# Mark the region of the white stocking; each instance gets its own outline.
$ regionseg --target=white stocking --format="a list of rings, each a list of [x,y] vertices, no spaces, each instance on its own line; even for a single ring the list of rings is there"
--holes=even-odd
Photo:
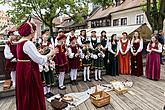
[[[98,80],[98,76],[97,78],[98,74],[98,69],[95,69],[95,80]]]
[[[65,84],[63,84],[64,82],[64,78],[65,72],[60,72],[58,79],[59,81],[59,87],[61,87]]]
[[[87,67],[84,67],[84,81],[86,81],[86,79]]]
[[[87,67],[87,79],[90,80],[90,67]]]

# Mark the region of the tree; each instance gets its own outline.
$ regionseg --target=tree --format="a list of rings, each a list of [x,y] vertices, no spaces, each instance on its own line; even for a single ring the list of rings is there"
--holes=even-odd
[[[162,30],[163,28],[163,22],[165,18],[165,1],[163,0],[147,0],[145,11],[147,18],[151,26],[153,31],[156,30]]]
[[[113,0],[91,0],[91,2],[95,3],[93,4],[102,5],[100,6],[105,7],[113,5]]]
[[[87,15],[88,8],[87,10],[86,6],[87,8],[87,2],[84,0],[84,2],[80,2],[79,0],[75,2],[75,0],[12,0],[14,1],[6,2],[14,9],[9,10],[8,13],[12,18],[12,21],[17,24],[18,24],[22,21],[20,20],[27,15],[31,15],[35,17],[47,26],[49,27],[51,35],[53,36],[53,28],[54,24],[52,23],[53,19],[63,14],[67,14],[68,15],[72,18],[77,22],[80,22],[83,18],[81,17],[83,13],[83,15]],[[5,0],[0,3],[6,3]]]

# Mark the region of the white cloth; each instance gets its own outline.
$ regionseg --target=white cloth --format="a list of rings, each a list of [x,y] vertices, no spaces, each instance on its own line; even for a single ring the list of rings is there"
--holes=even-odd
[[[10,59],[14,57],[14,56],[11,52],[10,48],[6,43],[4,51],[4,55],[6,59]]]
[[[25,43],[23,47],[23,52],[29,56],[33,61],[41,65],[44,65],[47,61],[47,57],[43,55],[40,54],[37,49],[33,42],[29,41],[25,42]]]

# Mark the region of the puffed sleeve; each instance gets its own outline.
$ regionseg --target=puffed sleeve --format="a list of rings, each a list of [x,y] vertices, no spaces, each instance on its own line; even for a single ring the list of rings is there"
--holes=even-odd
[[[35,46],[31,41],[27,41],[27,43],[26,41],[23,47],[24,54],[25,53],[35,62],[41,65],[44,65],[47,61],[47,57],[43,55],[42,55],[38,52],[36,47]]]
[[[130,41],[131,40],[128,40],[128,44],[127,47],[126,52],[128,52],[131,46]]]
[[[122,47],[121,42],[120,40],[118,44],[119,46],[119,50],[122,54],[123,52],[121,45]]]
[[[137,51],[137,52],[141,52],[143,49],[143,40],[141,38],[140,43],[140,45]]]
[[[74,52],[73,54],[71,48],[68,48],[68,52],[69,58],[73,58],[74,56]]]
[[[4,51],[4,55],[6,59],[10,59],[14,57],[14,56],[11,52],[10,48],[6,43]]]
[[[162,44],[158,43],[158,50],[155,50],[155,52],[161,53],[162,51]]]
[[[79,35],[77,38],[77,43],[81,46],[82,46],[81,37]]]

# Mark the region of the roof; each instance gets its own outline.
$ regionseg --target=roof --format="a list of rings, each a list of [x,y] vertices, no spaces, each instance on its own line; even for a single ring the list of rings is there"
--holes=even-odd
[[[101,33],[103,30],[106,31],[106,35],[109,36],[111,36],[113,34],[117,34],[117,36],[121,36],[123,32],[127,32],[129,34],[136,30],[137,29],[143,25],[128,25],[126,26],[121,26],[107,27],[93,28],[89,29],[85,29],[87,32],[87,36],[91,36],[91,32],[94,31],[96,31],[96,35],[99,36],[101,35]],[[81,28],[80,30],[76,30],[75,33],[77,35],[81,34],[80,33]]]
[[[66,20],[70,18],[71,17],[58,17],[53,19],[53,23],[56,25],[60,25],[62,23]]]
[[[102,7],[99,8],[96,13],[95,13],[88,18],[88,20],[93,20],[103,18],[108,16],[112,13],[119,11],[125,10],[133,8],[138,7],[145,3],[145,1],[143,0],[125,0],[121,5],[117,6],[111,6],[108,8],[104,10],[102,10]]]

